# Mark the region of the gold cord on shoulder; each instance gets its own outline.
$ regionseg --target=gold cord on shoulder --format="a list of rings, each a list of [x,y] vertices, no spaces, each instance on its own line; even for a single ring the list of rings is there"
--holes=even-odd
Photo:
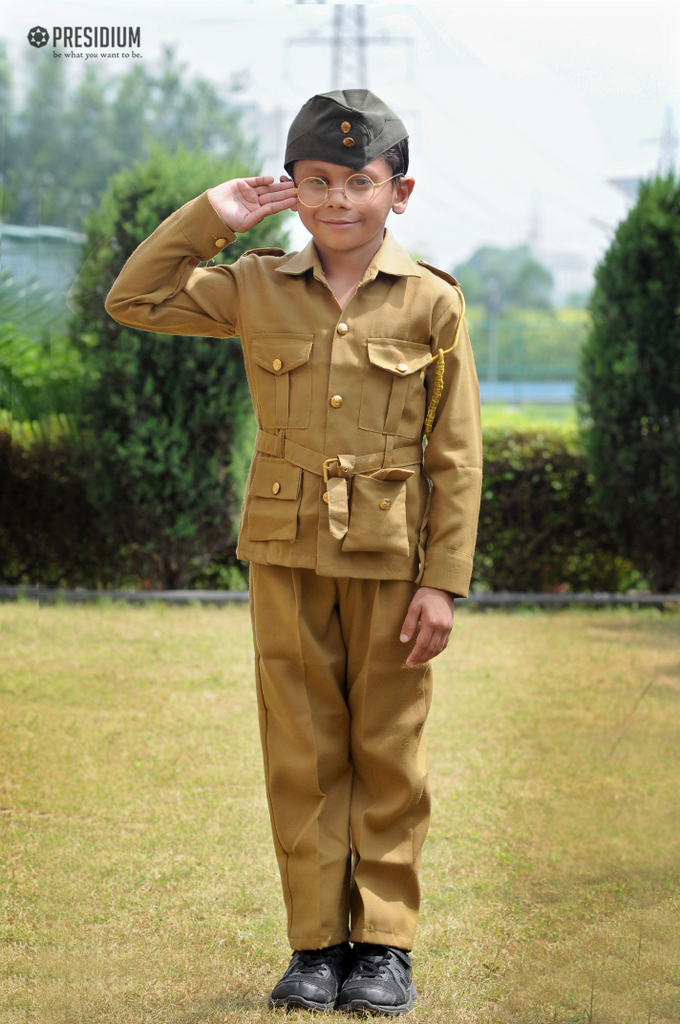
[[[440,349],[432,361],[437,363],[432,395],[424,422],[424,432],[425,440],[428,440],[432,431],[437,408],[443,391],[444,384],[445,356],[453,351],[458,343],[465,311],[465,301],[462,291],[458,286],[453,285],[459,296],[461,307],[452,345],[446,350]]]

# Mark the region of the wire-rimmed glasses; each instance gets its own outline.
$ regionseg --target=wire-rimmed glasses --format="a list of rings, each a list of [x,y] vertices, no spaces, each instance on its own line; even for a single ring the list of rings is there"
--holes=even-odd
[[[342,187],[336,187],[330,188],[324,179],[316,176],[307,177],[297,185],[294,191],[297,198],[305,207],[316,208],[323,206],[327,201],[331,191],[343,191],[347,200],[354,204],[362,205],[371,201],[377,189],[383,185],[402,175],[396,174],[389,178],[377,183],[364,173],[356,173],[349,176]]]

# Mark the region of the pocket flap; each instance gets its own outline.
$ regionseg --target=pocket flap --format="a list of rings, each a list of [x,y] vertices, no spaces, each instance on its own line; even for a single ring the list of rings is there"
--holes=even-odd
[[[371,478],[381,480],[396,480],[403,481],[408,479],[413,476],[415,471],[399,467],[392,467],[379,470],[369,474]]]
[[[301,486],[302,470],[281,459],[261,459],[256,466],[249,487],[249,494],[255,496],[273,498],[280,500],[293,500],[299,498]]]
[[[425,346],[417,343],[394,339],[368,339],[367,346],[369,359],[372,364],[397,376],[407,376],[429,365],[433,360],[430,350]]]
[[[275,375],[284,374],[308,362],[311,354],[313,339],[313,335],[303,335],[297,336],[272,334],[254,336],[251,348],[251,354],[254,361],[264,369]]]

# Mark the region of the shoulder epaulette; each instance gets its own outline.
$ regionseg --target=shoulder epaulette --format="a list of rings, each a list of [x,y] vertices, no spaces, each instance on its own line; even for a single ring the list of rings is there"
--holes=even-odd
[[[431,265],[422,259],[418,259],[417,264],[424,267],[448,283],[458,288],[460,287],[459,283],[453,276],[442,270]]]
[[[256,248],[243,252],[240,256],[255,255],[272,255],[277,256],[286,255],[286,251],[277,247],[266,247],[262,248]]]

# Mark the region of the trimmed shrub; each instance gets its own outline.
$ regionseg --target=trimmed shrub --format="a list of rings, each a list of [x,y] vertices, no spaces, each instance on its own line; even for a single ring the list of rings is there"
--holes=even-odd
[[[172,336],[123,328],[106,314],[103,301],[126,259],[164,218],[214,183],[253,172],[229,157],[213,157],[179,150],[170,155],[156,148],[151,161],[116,175],[110,182],[101,207],[87,222],[89,258],[79,275],[75,299],[79,312],[90,323],[78,325],[77,337],[90,378],[83,397],[82,470],[87,494],[104,533],[133,559],[138,575],[165,589],[184,588],[201,575],[215,556],[232,559],[235,551],[234,522],[239,502],[231,455],[249,416],[250,402],[239,340]],[[222,259],[233,261],[245,248],[285,244],[281,216],[270,218],[237,240]]]
[[[672,175],[642,183],[636,204],[618,228],[613,241],[596,273],[596,286],[591,303],[592,329],[583,350],[580,381],[586,449],[598,503],[618,541],[657,591],[668,592],[680,589],[680,181]]]

